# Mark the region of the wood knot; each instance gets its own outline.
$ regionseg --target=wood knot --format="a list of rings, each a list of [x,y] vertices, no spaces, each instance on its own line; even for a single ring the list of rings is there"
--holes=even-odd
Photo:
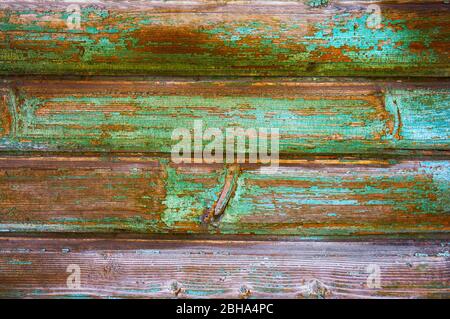
[[[250,289],[246,286],[244,285],[240,287],[239,292],[239,296],[241,299],[245,299],[249,298],[252,293]]]
[[[329,5],[331,1],[329,0],[305,0],[307,6],[314,8],[324,7]]]
[[[177,281],[175,281],[170,284],[170,290],[173,295],[177,297],[178,297],[178,295],[182,292],[182,288]]]
[[[300,292],[296,295],[299,297],[308,298],[314,298],[323,299],[331,295],[332,293],[331,289],[330,287],[319,280],[315,279],[312,279],[304,285],[300,287],[299,288]]]

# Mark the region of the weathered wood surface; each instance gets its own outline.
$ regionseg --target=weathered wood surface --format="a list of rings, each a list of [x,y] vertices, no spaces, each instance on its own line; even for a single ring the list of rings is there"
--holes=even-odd
[[[410,298],[415,297],[450,298],[450,275],[449,246],[447,242],[427,241],[391,243],[369,242],[273,242],[205,241],[145,241],[115,240],[0,238],[0,297],[52,298],[65,297],[73,298],[116,297],[201,298],[378,298]],[[80,269],[80,289],[67,288],[66,281],[70,273],[66,272],[68,265],[78,265]],[[375,288],[372,280],[375,268],[380,270],[380,288]]]
[[[331,160],[325,159],[288,161],[277,168],[242,163],[230,178],[230,166],[203,164],[172,164],[169,159],[141,157],[45,157],[14,156],[0,158],[0,232],[132,233],[148,234],[271,235],[288,235],[311,238],[355,238],[367,236],[403,237],[414,238],[447,235],[449,230],[450,185],[449,162],[445,160],[397,161],[393,160]],[[228,199],[219,205],[217,201],[228,193]],[[222,205],[218,214],[210,214],[211,210]]]
[[[450,212],[450,65],[450,3],[441,0],[227,1],[200,0],[192,1],[76,1],[0,0],[0,233],[0,297],[53,298],[63,297],[264,298],[406,298],[419,297],[450,298],[449,230]],[[280,132],[280,168],[253,164],[175,164],[170,158],[172,130],[179,128],[193,129],[194,120],[202,119],[205,128],[278,128]],[[67,266],[76,264],[81,270],[81,288],[72,289],[67,287]],[[371,272],[380,269],[380,288],[369,286]],[[381,25],[374,26],[372,4],[381,8]],[[80,28],[76,28],[76,7],[80,5]]]
[[[448,81],[390,82],[347,79],[288,79],[242,80],[136,79],[103,79],[94,80],[46,79],[24,80],[4,79],[0,85],[0,150],[81,151],[98,151],[169,152],[178,141],[170,139],[174,129],[185,128],[193,131],[195,120],[203,120],[203,128],[220,128],[224,134],[226,128],[278,128],[280,133],[280,154],[287,154],[355,154],[406,154],[418,151],[450,151],[450,93]]]
[[[325,5],[318,8],[307,4],[315,1],[195,1],[191,2],[169,1],[105,1],[81,2],[80,28],[67,25],[67,19],[72,22],[73,9],[67,10],[70,2],[44,1],[13,1],[0,2],[0,74],[105,74],[112,75],[135,74],[170,75],[213,75],[366,76],[449,76],[450,28],[450,5],[444,1],[322,1]],[[380,5],[381,21],[379,28],[373,22],[373,10],[368,8],[372,4]]]

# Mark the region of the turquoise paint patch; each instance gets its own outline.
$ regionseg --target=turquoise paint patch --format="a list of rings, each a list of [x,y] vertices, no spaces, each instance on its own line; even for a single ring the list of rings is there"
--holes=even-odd
[[[32,265],[32,262],[30,261],[25,261],[16,259],[12,259],[8,261],[8,264],[13,265]]]
[[[192,222],[198,224],[207,207],[211,207],[218,197],[221,191],[226,172],[226,170],[203,174],[204,178],[211,178],[216,180],[213,187],[209,188],[205,188],[204,184],[199,182],[201,174],[197,173],[191,176],[188,172],[177,172],[177,170],[167,165],[166,197],[163,203],[167,206],[161,218],[164,223],[169,227],[176,228],[176,223]],[[191,192],[191,196],[187,195]]]

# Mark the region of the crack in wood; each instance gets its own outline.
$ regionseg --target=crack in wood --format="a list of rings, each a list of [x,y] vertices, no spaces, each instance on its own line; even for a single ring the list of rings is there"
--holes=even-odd
[[[236,189],[237,183],[240,173],[240,166],[236,164],[228,167],[226,174],[223,188],[219,196],[217,201],[212,205],[202,217],[202,222],[213,226],[217,226],[217,223],[222,217],[228,204]]]
[[[394,136],[397,140],[401,140],[402,138],[401,133],[402,127],[402,123],[400,111],[398,106],[396,102],[394,101],[397,107],[397,111],[396,126],[396,132]]]

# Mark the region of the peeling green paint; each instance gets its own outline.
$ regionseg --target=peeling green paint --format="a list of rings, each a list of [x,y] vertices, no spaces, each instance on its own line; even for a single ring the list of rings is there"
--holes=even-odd
[[[174,12],[170,15],[148,11],[123,13],[82,5],[81,14],[82,30],[69,30],[65,24],[69,13],[50,9],[43,12],[36,10],[14,10],[0,11],[0,31],[8,35],[0,44],[0,74],[110,74],[231,75],[350,76],[399,75],[448,76],[449,72],[447,51],[448,7],[440,3],[423,4],[421,14],[415,14],[408,6],[388,7],[383,12],[382,28],[376,29],[368,28],[366,24],[369,15],[362,4],[329,5],[321,20],[313,19],[310,10],[315,12],[328,4],[326,0],[307,1],[309,11],[299,8],[299,13],[303,13],[301,20],[294,12],[286,12],[288,18],[281,19],[279,13],[267,3],[267,11],[274,10],[273,19],[268,19],[263,15],[251,15],[232,11],[218,18],[214,10],[205,16],[204,9],[194,8],[192,12]],[[157,34],[167,34],[163,40]],[[61,23],[50,23],[55,20]]]
[[[175,142],[171,140],[172,131],[177,128],[193,129],[194,120],[202,118],[205,128],[218,128],[224,131],[228,127],[257,128],[278,128],[280,132],[280,153],[376,153],[381,150],[404,149],[448,149],[450,138],[450,95],[448,90],[397,90],[386,91],[385,98],[375,102],[363,96],[359,98],[348,98],[324,97],[320,99],[304,98],[230,97],[175,96],[171,95],[122,97],[108,96],[58,96],[42,98],[19,93],[20,105],[10,106],[13,119],[10,134],[0,139],[0,150],[56,150],[170,152]]]

